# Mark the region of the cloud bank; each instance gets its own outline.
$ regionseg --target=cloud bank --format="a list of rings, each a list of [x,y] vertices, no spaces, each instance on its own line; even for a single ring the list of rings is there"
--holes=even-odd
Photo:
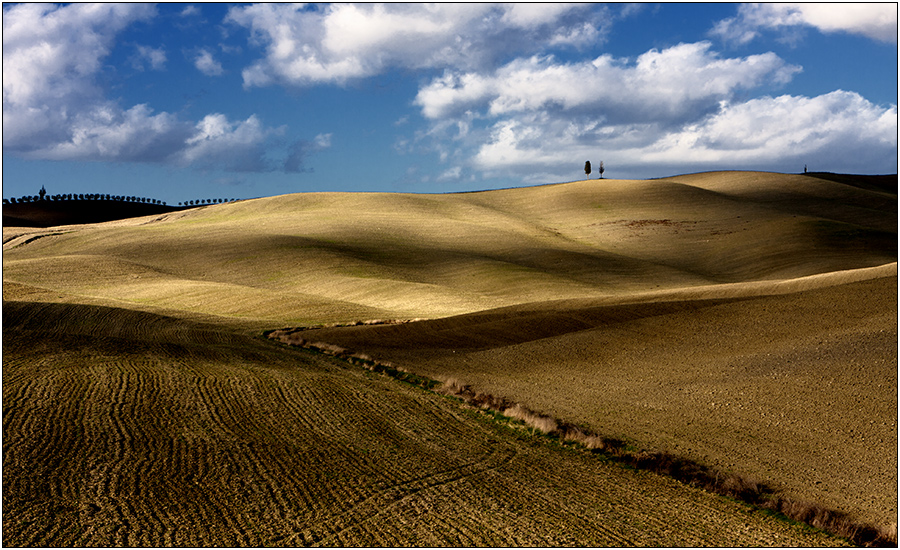
[[[370,77],[392,69],[417,69],[447,67],[463,69],[488,67],[508,56],[547,47],[578,47],[597,43],[603,34],[606,22],[601,13],[582,4],[521,4],[501,5],[477,4],[333,4],[311,7],[288,4],[261,4],[231,8],[227,20],[250,30],[252,41],[265,48],[266,56],[243,71],[245,87],[272,85],[308,86],[320,83],[342,84],[354,79]]]
[[[738,16],[720,21],[711,32],[727,41],[745,44],[757,37],[761,29],[787,29],[799,27],[812,27],[824,33],[841,32],[861,35],[875,40],[897,44],[897,5],[893,3],[854,3],[779,3],[747,4],[739,5]]]
[[[805,164],[828,166],[841,158],[842,165],[866,173],[874,168],[890,172],[896,160],[897,134],[897,106],[878,107],[853,92],[837,91],[813,98],[787,95],[741,100],[746,91],[785,83],[802,70],[771,53],[732,58],[721,57],[706,41],[645,52],[632,61],[605,55],[589,61],[560,63],[550,56],[517,59],[491,72],[446,72],[420,88],[415,103],[432,123],[430,131],[419,136],[419,141],[438,152],[442,161],[457,164],[461,178],[475,170],[487,177],[517,176],[530,183],[576,179],[585,159],[605,160],[612,177],[638,177],[721,167],[796,171]]]
[[[135,22],[149,20],[156,15],[153,7],[142,4],[73,4],[60,7],[47,4],[18,4],[3,10],[3,148],[28,159],[153,162],[241,171],[264,170],[268,165],[264,155],[266,138],[277,130],[263,128],[256,117],[234,123],[221,114],[211,114],[195,123],[166,112],[156,113],[145,103],[125,108],[105,97],[97,81],[118,34]],[[139,47],[133,62],[147,63],[155,70],[162,70],[166,56],[161,50]],[[201,54],[196,66],[208,74],[215,74],[222,69]]]
[[[767,83],[785,83],[801,68],[787,64],[776,55],[769,53],[741,58],[723,59],[710,50],[710,42],[682,44],[660,51],[651,50],[639,56],[633,63],[607,55],[577,63],[557,63],[552,56],[518,59],[489,74],[447,72],[420,90],[415,101],[425,117],[435,119],[487,105],[487,115],[496,116],[540,110],[564,113],[571,112],[600,114],[607,122],[665,122],[695,117],[739,89],[748,89]]]

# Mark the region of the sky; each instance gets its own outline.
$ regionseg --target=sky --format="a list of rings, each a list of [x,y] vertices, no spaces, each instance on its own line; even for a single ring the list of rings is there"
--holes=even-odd
[[[48,193],[93,193],[135,195],[176,203],[195,199],[246,198],[321,191],[444,193],[583,180],[585,160],[605,167],[604,178],[642,179],[713,170],[816,171],[875,174],[897,173],[897,4],[679,4],[218,4],[3,4],[3,198],[33,195],[44,185]]]

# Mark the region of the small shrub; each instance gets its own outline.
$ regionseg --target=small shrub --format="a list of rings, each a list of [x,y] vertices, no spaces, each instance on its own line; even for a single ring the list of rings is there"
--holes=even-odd
[[[442,382],[438,389],[439,392],[449,395],[458,396],[464,393],[467,387],[457,379],[453,378],[448,378]]]
[[[548,416],[544,416],[534,413],[518,403],[511,407],[507,408],[502,411],[504,415],[522,421],[528,426],[534,429],[542,432],[546,434],[550,434],[556,432],[558,425],[555,419]]]

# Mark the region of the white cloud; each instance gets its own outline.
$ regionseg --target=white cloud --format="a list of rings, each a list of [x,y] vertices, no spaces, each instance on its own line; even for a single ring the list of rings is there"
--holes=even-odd
[[[182,164],[237,171],[262,171],[268,169],[265,157],[264,143],[268,134],[280,131],[265,129],[257,117],[253,115],[243,122],[231,122],[224,114],[209,114],[196,124],[195,133],[185,141],[187,147],[176,156]]]
[[[180,16],[184,17],[195,16],[200,15],[200,9],[195,5],[188,5],[180,12]]]
[[[723,105],[719,112],[700,123],[688,126],[659,140],[643,157],[648,161],[680,162],[687,164],[698,162],[731,162],[737,164],[775,162],[814,157],[818,166],[838,162],[845,166],[854,166],[867,173],[876,164],[880,170],[897,163],[897,106],[885,108],[874,105],[855,93],[839,90],[812,98],[800,96],[763,97],[736,104]]]
[[[96,80],[104,59],[110,54],[117,34],[134,22],[152,18],[156,11],[143,4],[72,4],[60,7],[46,4],[16,4],[3,10],[3,150],[32,159],[152,162],[176,163],[233,170],[256,170],[269,169],[264,156],[264,141],[279,130],[265,129],[255,116],[237,124],[218,114],[209,115],[195,125],[167,112],[156,113],[144,103],[126,109],[105,97]],[[163,51],[139,47],[138,52],[156,68],[165,62]]]
[[[896,106],[878,107],[853,92],[837,91],[815,97],[792,96],[764,97],[744,102],[721,102],[715,114],[665,131],[654,123],[633,123],[610,126],[562,119],[534,113],[521,114],[496,122],[491,129],[489,138],[479,145],[471,160],[472,166],[490,176],[516,174],[531,182],[571,180],[579,178],[578,171],[586,159],[605,160],[611,177],[643,177],[726,167],[797,171],[805,163],[823,170],[863,173],[888,173],[896,170],[898,117]]]
[[[109,54],[114,36],[134,21],[151,17],[154,11],[146,5],[132,4],[74,4],[62,7],[46,4],[17,4],[3,10],[3,107],[17,107],[38,105],[44,102],[55,103],[60,97],[97,97],[99,91],[91,77],[100,69],[101,60]]]
[[[201,49],[194,59],[195,67],[204,74],[208,76],[221,76],[224,72],[222,65],[213,57],[212,53],[205,49]]]
[[[251,29],[252,40],[266,47],[266,57],[244,70],[244,86],[261,86],[277,83],[293,85],[309,85],[320,82],[344,83],[352,79],[371,76],[392,68],[484,68],[513,52],[538,50],[547,45],[583,46],[598,41],[607,23],[599,9],[588,12],[585,5],[497,5],[475,4],[333,4],[313,9],[284,4],[262,4],[231,8],[227,20]]]
[[[132,67],[140,71],[144,70],[145,63],[149,65],[152,70],[163,70],[167,59],[165,52],[162,48],[153,48],[148,46],[138,45],[136,54],[132,59]]]
[[[695,116],[720,100],[728,98],[737,90],[757,87],[765,83],[785,83],[801,68],[787,64],[772,52],[740,58],[723,59],[711,51],[708,41],[692,44],[680,44],[661,51],[651,50],[639,56],[633,63],[607,55],[576,63],[558,63],[550,56],[514,60],[491,74],[446,72],[419,91],[415,103],[421,107],[423,116],[434,119],[450,116],[461,111],[488,105],[488,115],[495,116],[541,110],[588,111],[611,122],[646,120],[660,121],[677,120]]]
[[[711,33],[729,41],[744,44],[757,37],[760,29],[776,29],[803,26],[813,27],[822,32],[844,32],[862,35],[872,39],[890,43],[897,43],[897,3],[855,3],[781,3],[745,4],[740,6],[736,17],[725,19],[716,24]]]
[[[65,139],[48,140],[24,152],[24,157],[58,160],[159,161],[163,161],[178,150],[179,146],[188,135],[189,127],[169,113],[153,114],[150,108],[143,104],[124,111],[110,102],[97,104],[67,119]]]
[[[460,179],[462,175],[462,166],[455,166],[446,170],[437,177],[437,181],[456,181]]]
[[[326,134],[320,134],[316,136],[313,142],[317,148],[322,149],[331,147],[331,143],[332,133],[328,133]]]
[[[96,113],[111,109],[102,96],[102,91],[95,81],[95,74],[101,69],[101,62],[110,52],[115,35],[134,21],[152,17],[153,10],[144,5],[77,4],[61,7],[45,4],[18,4],[3,10],[3,148],[15,151],[33,151],[70,140],[75,126],[81,126]]]

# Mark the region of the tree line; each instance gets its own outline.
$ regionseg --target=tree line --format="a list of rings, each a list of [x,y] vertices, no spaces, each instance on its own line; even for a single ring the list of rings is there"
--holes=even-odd
[[[232,202],[238,200],[233,198],[226,199],[218,198],[220,199],[204,199],[179,202],[179,206],[189,206],[207,204],[214,204],[219,203]]]
[[[38,195],[27,195],[17,198],[3,199],[3,204],[8,204],[27,203],[45,201],[62,201],[85,200],[96,201],[100,200],[109,201],[130,202],[160,205],[167,205],[165,201],[143,197],[92,193],[82,194],[68,193],[70,194]]]
[[[4,205],[12,204],[35,203],[42,201],[53,201],[57,202],[66,201],[107,201],[137,203],[157,205],[167,205],[166,201],[143,197],[94,193],[80,194],[71,193],[50,195],[43,191],[38,195],[27,195],[17,198],[2,199]],[[215,199],[201,199],[179,202],[177,206],[197,206],[207,204],[214,204],[237,201],[233,198],[228,199],[220,198]]]

